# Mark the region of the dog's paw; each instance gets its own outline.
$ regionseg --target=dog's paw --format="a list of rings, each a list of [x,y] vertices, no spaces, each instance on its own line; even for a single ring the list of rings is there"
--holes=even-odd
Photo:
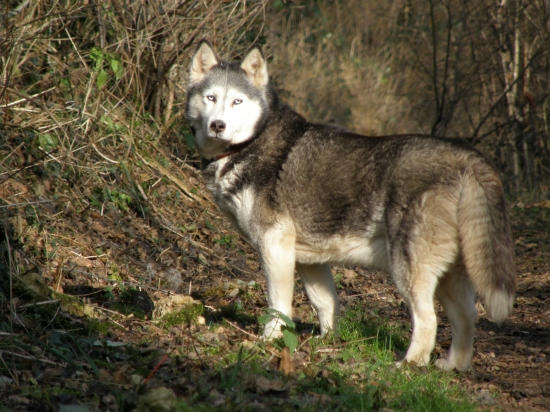
[[[417,362],[413,361],[409,361],[405,359],[401,360],[403,361],[399,361],[395,363],[396,368],[400,369],[405,367],[414,368],[421,366],[426,366],[424,365],[419,365]]]
[[[396,368],[405,368],[405,367],[413,369],[418,368],[424,368],[429,367],[429,360],[427,361],[423,359],[415,360],[409,360],[406,358],[404,359],[395,363]]]
[[[456,362],[452,361],[448,358],[440,358],[435,361],[435,366],[440,369],[446,371],[457,371],[461,372],[466,371],[469,367],[469,363],[464,365],[457,365]]]
[[[435,360],[435,366],[440,369],[446,371],[453,371],[464,372],[468,370],[470,366],[469,361],[468,362],[464,361],[461,365],[456,363],[458,362],[452,361],[448,358],[445,359],[443,358]]]
[[[261,339],[263,340],[267,340],[267,341],[275,339],[280,338],[283,336],[281,329],[282,323],[279,319],[272,319],[271,321],[267,323],[262,334]]]
[[[440,358],[440,359],[435,360],[434,365],[438,368],[445,371],[452,371],[455,367],[454,363],[452,361],[451,363],[449,359],[444,358]]]

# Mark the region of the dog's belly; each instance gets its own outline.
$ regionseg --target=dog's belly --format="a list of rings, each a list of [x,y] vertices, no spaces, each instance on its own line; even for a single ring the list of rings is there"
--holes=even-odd
[[[301,239],[296,239],[296,261],[305,264],[321,263],[344,264],[349,264],[362,266],[387,272],[389,268],[388,261],[386,235],[379,234],[378,236],[336,235],[324,240],[308,241]]]

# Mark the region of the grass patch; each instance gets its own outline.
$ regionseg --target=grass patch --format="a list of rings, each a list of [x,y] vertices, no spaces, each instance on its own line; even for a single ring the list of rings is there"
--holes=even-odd
[[[381,319],[365,317],[360,307],[352,307],[344,312],[341,320],[340,337],[331,336],[310,338],[307,342],[302,341],[293,358],[296,367],[294,371],[286,374],[280,370],[278,358],[282,356],[279,349],[271,343],[261,342],[255,346],[239,347],[232,352],[213,360],[217,383],[217,394],[238,410],[247,410],[247,406],[261,395],[264,400],[268,398],[270,404],[295,408],[306,411],[335,410],[340,411],[366,411],[383,409],[417,411],[474,411],[476,406],[460,386],[453,383],[453,374],[441,372],[433,367],[419,368],[410,366],[396,367],[395,352],[403,351],[407,345],[405,334],[402,328],[386,323]],[[191,400],[191,405],[201,407],[213,400],[208,398],[202,399],[196,398]],[[207,364],[209,359],[202,359]]]
[[[184,324],[188,325],[196,321],[204,312],[204,308],[202,304],[190,304],[182,307],[180,310],[169,313],[162,318],[162,325],[164,329],[168,329],[173,326],[178,325]]]

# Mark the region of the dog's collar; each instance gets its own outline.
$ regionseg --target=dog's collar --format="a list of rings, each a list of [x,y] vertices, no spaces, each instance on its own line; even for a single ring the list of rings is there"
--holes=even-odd
[[[213,158],[213,161],[219,160],[239,152],[248,146],[254,139],[249,140],[239,144],[229,146],[227,150],[218,155]]]
[[[229,156],[236,153],[240,151],[242,149],[233,149],[235,150],[231,150],[221,153],[223,154],[218,155],[213,158],[215,160],[219,160]]]

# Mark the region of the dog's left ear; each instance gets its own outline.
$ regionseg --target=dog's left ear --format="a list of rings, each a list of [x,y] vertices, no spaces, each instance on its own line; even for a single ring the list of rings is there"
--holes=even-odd
[[[241,67],[255,86],[260,89],[265,87],[269,84],[269,79],[266,60],[260,47],[255,45],[252,49],[250,49],[242,60]]]

